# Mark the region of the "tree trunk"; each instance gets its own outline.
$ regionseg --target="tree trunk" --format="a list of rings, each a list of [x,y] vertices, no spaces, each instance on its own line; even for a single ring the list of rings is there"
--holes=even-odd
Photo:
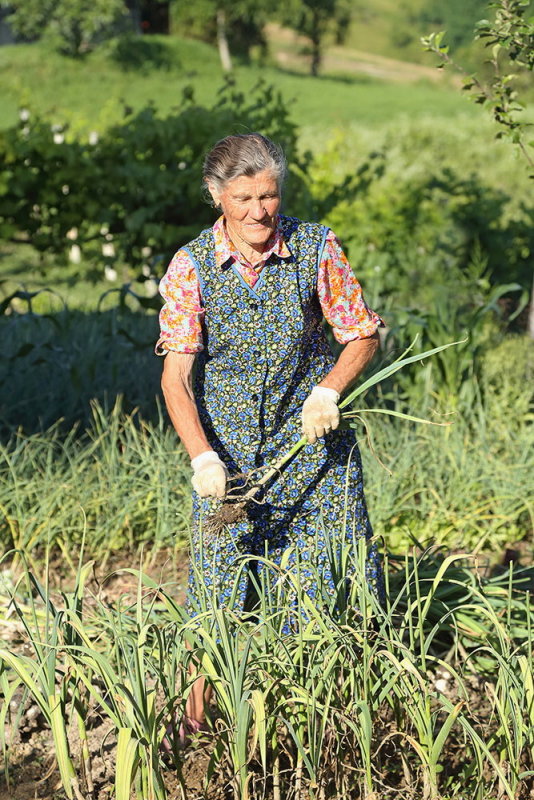
[[[142,20],[140,0],[131,0],[127,3],[128,9],[129,7],[133,31],[137,34],[142,34],[142,28],[141,24]]]
[[[319,14],[314,11],[313,16],[311,37],[312,47],[311,76],[318,77],[319,68],[321,63],[321,30]]]
[[[222,8],[218,8],[216,17],[217,27],[217,39],[220,59],[223,71],[227,72],[231,72],[233,68],[226,31],[226,16],[225,12]]]

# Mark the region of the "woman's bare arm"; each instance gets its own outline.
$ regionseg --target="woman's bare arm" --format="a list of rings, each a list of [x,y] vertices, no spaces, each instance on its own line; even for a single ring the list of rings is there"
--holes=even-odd
[[[333,368],[318,385],[322,387],[333,389],[341,394],[356,380],[373,358],[379,345],[379,335],[377,331],[371,337],[350,341],[345,346]]]
[[[212,448],[208,442],[200,421],[193,393],[192,378],[195,354],[181,353],[170,351],[165,357],[161,384],[167,409],[175,430],[186,449],[191,459]]]

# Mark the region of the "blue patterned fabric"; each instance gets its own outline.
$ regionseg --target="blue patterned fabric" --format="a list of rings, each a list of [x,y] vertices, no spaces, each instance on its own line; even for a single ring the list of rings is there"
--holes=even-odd
[[[281,216],[282,231],[292,257],[271,256],[253,290],[243,280],[230,261],[218,269],[215,265],[212,230],[208,229],[186,247],[196,264],[205,308],[204,350],[197,357],[195,396],[202,424],[210,443],[233,475],[249,474],[274,462],[300,439],[300,409],[311,390],[332,368],[334,360],[323,329],[321,308],[316,293],[317,270],[327,231],[324,226]],[[332,595],[337,591],[331,573],[329,537],[334,530],[352,543],[362,537],[372,537],[365,501],[360,457],[352,431],[338,429],[312,445],[306,445],[259,500],[250,507],[246,518],[214,537],[202,536],[202,519],[217,510],[221,501],[194,497],[192,565],[200,570],[218,606],[235,604],[236,609],[243,609],[248,583],[247,569],[241,571],[236,590],[236,579],[245,554],[265,556],[279,565],[283,554],[290,570],[299,559],[300,576],[311,599],[317,595],[317,581],[308,566],[312,557]],[[382,574],[375,544],[369,545],[365,576],[371,585],[379,588]],[[195,580],[191,577],[189,593],[194,594]]]

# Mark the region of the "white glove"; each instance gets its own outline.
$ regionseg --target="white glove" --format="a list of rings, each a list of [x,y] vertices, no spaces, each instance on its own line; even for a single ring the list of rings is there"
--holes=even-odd
[[[313,444],[318,438],[337,428],[339,424],[340,418],[339,410],[337,406],[340,395],[335,390],[325,387],[316,386],[312,390],[310,394],[303,405],[301,417],[302,421],[302,432],[308,439],[309,443]]]
[[[191,464],[194,471],[192,478],[192,483],[193,489],[197,492],[200,497],[213,497],[222,498],[225,496],[228,473],[226,466],[221,460],[216,452],[211,449],[202,453],[198,456],[192,459]]]

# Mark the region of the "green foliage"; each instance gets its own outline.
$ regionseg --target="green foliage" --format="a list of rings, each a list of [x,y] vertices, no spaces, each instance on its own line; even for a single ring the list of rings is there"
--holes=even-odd
[[[471,44],[476,23],[486,12],[488,0],[449,0],[445,3],[435,0],[425,0],[418,15],[418,22],[424,29],[437,28],[447,30],[447,39],[452,49]]]
[[[530,18],[525,19],[525,15],[530,13],[532,4],[530,0],[497,0],[489,3],[489,7],[496,9],[496,13],[494,23],[483,19],[477,23],[476,37],[484,42],[486,47],[493,47],[498,46],[499,50],[504,50],[507,54],[511,61],[530,70],[534,69],[534,21]]]
[[[13,12],[9,17],[10,24],[19,35],[30,40],[38,38],[45,34],[49,35],[62,53],[71,56],[81,56],[105,38],[109,38],[128,25],[128,12],[123,0],[44,0],[10,0],[5,4]]]
[[[489,62],[491,69],[490,77],[485,80],[474,75],[466,76],[463,88],[470,93],[475,102],[490,109],[498,128],[497,138],[506,137],[518,146],[534,174],[534,160],[532,156],[532,143],[525,139],[532,125],[517,115],[524,110],[524,103],[519,99],[526,91],[518,79],[518,74],[534,70],[534,17],[524,19],[532,4],[529,0],[496,0],[489,3],[489,7],[496,10],[494,21],[480,20],[476,27],[476,38],[483,41],[486,47],[492,47]],[[448,55],[448,46],[443,44],[443,33],[434,33],[422,39],[425,49],[440,57],[440,66],[450,65],[466,74]]]
[[[264,26],[273,15],[273,4],[253,0],[198,0],[193,4],[185,4],[179,0],[174,0],[171,5],[172,26],[173,30],[189,37],[195,37],[214,45],[217,41],[217,11],[224,10],[229,45],[231,52],[246,58],[250,57],[253,48],[258,48],[265,54],[267,45],[264,33]]]
[[[162,545],[171,545],[174,533],[187,530],[190,506],[187,459],[157,401],[161,363],[152,353],[157,334],[156,315],[127,310],[134,298],[124,292],[122,306],[99,312],[45,311],[30,314],[12,313],[0,320],[3,349],[0,361],[0,400],[3,445],[0,460],[1,509],[0,540],[5,548],[15,544],[30,554],[61,536],[79,540],[80,505],[86,516],[91,554],[103,555],[113,548],[155,540]],[[434,540],[448,547],[484,546],[497,553],[506,544],[529,535],[534,518],[530,489],[534,450],[532,418],[533,343],[518,336],[497,345],[482,326],[462,348],[448,348],[454,360],[417,363],[410,379],[399,372],[394,385],[386,383],[361,405],[408,413],[440,422],[454,422],[449,428],[416,425],[363,412],[357,430],[365,462],[366,492],[375,531],[386,538],[391,549],[403,548],[412,534],[422,541]],[[442,331],[428,313],[403,320],[403,330],[422,330],[428,341],[450,339],[458,318],[465,321],[465,310],[450,305],[451,318],[444,317]],[[115,303],[113,294],[102,300],[102,308]],[[390,362],[398,351],[382,356]],[[465,380],[458,390],[458,374]],[[33,302],[46,302],[41,294]]]
[[[459,285],[467,291],[470,280],[474,291],[502,282],[516,281],[525,287],[530,282],[531,254],[534,250],[534,207],[528,198],[514,196],[514,186],[497,188],[489,185],[485,173],[455,169],[441,158],[417,167],[416,145],[409,130],[403,140],[398,133],[385,138],[383,150],[360,159],[355,170],[344,177],[336,170],[350,141],[343,136],[308,166],[307,185],[320,217],[334,229],[347,248],[355,271],[382,309],[410,304],[421,304],[430,310],[437,285],[453,299]],[[436,132],[424,145],[440,147],[440,135]],[[393,147],[398,148],[394,159],[390,152]]]
[[[218,709],[213,727],[204,737],[209,760],[202,795],[210,800],[220,796],[220,782],[231,787],[231,795],[246,800],[265,796],[265,785],[275,784],[274,796],[340,800],[351,797],[394,799],[401,792],[430,800],[448,797],[513,800],[530,788],[534,741],[532,704],[534,697],[532,606],[529,590],[532,570],[510,568],[507,574],[486,575],[476,560],[463,553],[447,556],[439,552],[414,552],[385,564],[389,592],[382,604],[364,580],[366,549],[361,539],[348,548],[332,530],[327,537],[333,545],[327,556],[338,583],[337,598],[328,592],[318,554],[312,553],[309,564],[319,589],[313,604],[303,589],[300,568],[277,567],[276,580],[267,581],[275,566],[261,558],[257,614],[245,618],[231,606],[216,607],[202,573],[195,573],[194,618],[176,603],[173,583],[157,581],[131,566],[120,571],[135,582],[135,597],[112,602],[92,593],[89,578],[93,562],[73,564],[74,589],[63,589],[58,597],[49,590],[49,570],[43,584],[25,562],[21,579],[3,601],[16,613],[25,650],[7,645],[0,649],[2,692],[7,699],[24,690],[39,705],[54,735],[66,797],[92,794],[92,760],[75,752],[68,710],[83,733],[104,720],[107,743],[117,757],[104,778],[114,780],[117,800],[135,796],[163,800],[176,796],[176,778],[187,798],[183,753],[173,754],[173,777],[158,751],[168,720],[180,720],[195,675],[201,674],[214,689]],[[292,631],[297,607],[300,625]],[[5,748],[6,767],[12,750]]]
[[[115,38],[108,43],[107,47],[110,57],[126,72],[134,71],[139,74],[148,75],[155,71],[162,71],[167,72],[181,67],[181,61],[171,43],[168,39],[161,36],[141,36],[135,33],[129,33]]]
[[[117,550],[127,548],[132,552],[146,543],[154,554],[161,547],[183,546],[187,535],[191,511],[189,484],[189,460],[185,452],[177,446],[176,435],[156,410],[154,424],[140,418],[136,413],[126,414],[120,399],[113,396],[114,403],[106,408],[94,401],[91,406],[91,415],[82,434],[77,426],[66,432],[58,422],[45,432],[26,435],[20,431],[0,445],[0,474],[2,478],[0,532],[1,547],[17,547],[31,561],[38,560],[47,546],[64,549],[68,561],[80,545],[84,528],[87,533],[90,553],[96,558],[106,560]]]
[[[362,414],[372,450],[364,446],[364,428],[360,425],[362,450],[366,480],[366,495],[375,532],[383,537],[392,551],[403,552],[412,537],[427,545],[433,542],[448,548],[466,548],[498,556],[508,546],[523,539],[530,540],[534,517],[530,485],[534,462],[534,444],[532,392],[528,385],[509,397],[496,393],[492,386],[482,382],[483,401],[477,396],[470,403],[469,392],[462,393],[468,397],[460,403],[450,394],[441,404],[437,414],[429,385],[425,399],[410,399],[408,406],[411,412],[438,422],[453,422],[446,428],[418,425],[411,426],[402,421],[386,423]],[[406,409],[405,401],[392,405],[391,393],[373,400],[371,405]],[[376,462],[375,457],[381,458],[382,466]]]
[[[79,422],[84,428],[92,418],[91,403],[96,400],[106,408],[112,407],[118,394],[124,398],[124,411],[140,410],[145,418],[155,418],[161,363],[152,353],[159,332],[156,314],[140,314],[138,302],[131,298],[121,307],[111,298],[104,301],[100,310],[86,311],[57,310],[49,307],[41,313],[12,313],[0,318],[0,327],[3,345],[0,361],[0,434],[4,437],[21,425],[28,433],[51,426],[61,420],[64,431]],[[19,307],[26,306],[19,291]],[[132,302],[135,311],[128,308],[128,302]]]
[[[184,91],[180,111],[162,120],[151,106],[138,113],[127,113],[123,123],[112,127],[93,144],[66,138],[67,132],[33,117],[0,135],[0,235],[4,238],[30,240],[38,250],[65,254],[75,241],[85,255],[100,256],[103,246],[112,247],[115,258],[130,264],[144,263],[143,248],[152,248],[154,254],[169,254],[213,222],[213,213],[201,196],[203,156],[217,140],[232,132],[259,130],[284,146],[290,160],[294,157],[296,141],[295,130],[279,94],[270,87],[261,84],[246,95],[229,83],[221,92],[216,103],[210,108],[195,105],[191,91]]]
[[[280,4],[280,18],[282,23],[292,28],[309,39],[311,43],[311,63],[310,68],[312,76],[317,76],[321,65],[323,45],[326,35],[337,30],[339,38],[343,38],[343,30],[347,28],[350,20],[352,8],[350,3],[345,0],[290,0],[289,3]]]
[[[503,331],[506,327],[503,318],[515,300],[519,305],[506,321],[509,325],[528,304],[528,292],[518,284],[497,285],[488,293],[477,291],[472,269],[471,275],[459,274],[454,288],[443,285],[436,287],[432,308],[392,308],[388,316],[391,327],[388,333],[389,346],[394,347],[408,335],[420,338],[422,348],[435,347],[453,336],[460,343],[454,349],[441,352],[423,368],[414,368],[398,377],[396,391],[403,390],[409,402],[428,402],[429,394],[451,412],[453,408],[466,406],[475,401],[481,390],[483,355],[501,340]],[[482,275],[478,287],[485,282]]]

